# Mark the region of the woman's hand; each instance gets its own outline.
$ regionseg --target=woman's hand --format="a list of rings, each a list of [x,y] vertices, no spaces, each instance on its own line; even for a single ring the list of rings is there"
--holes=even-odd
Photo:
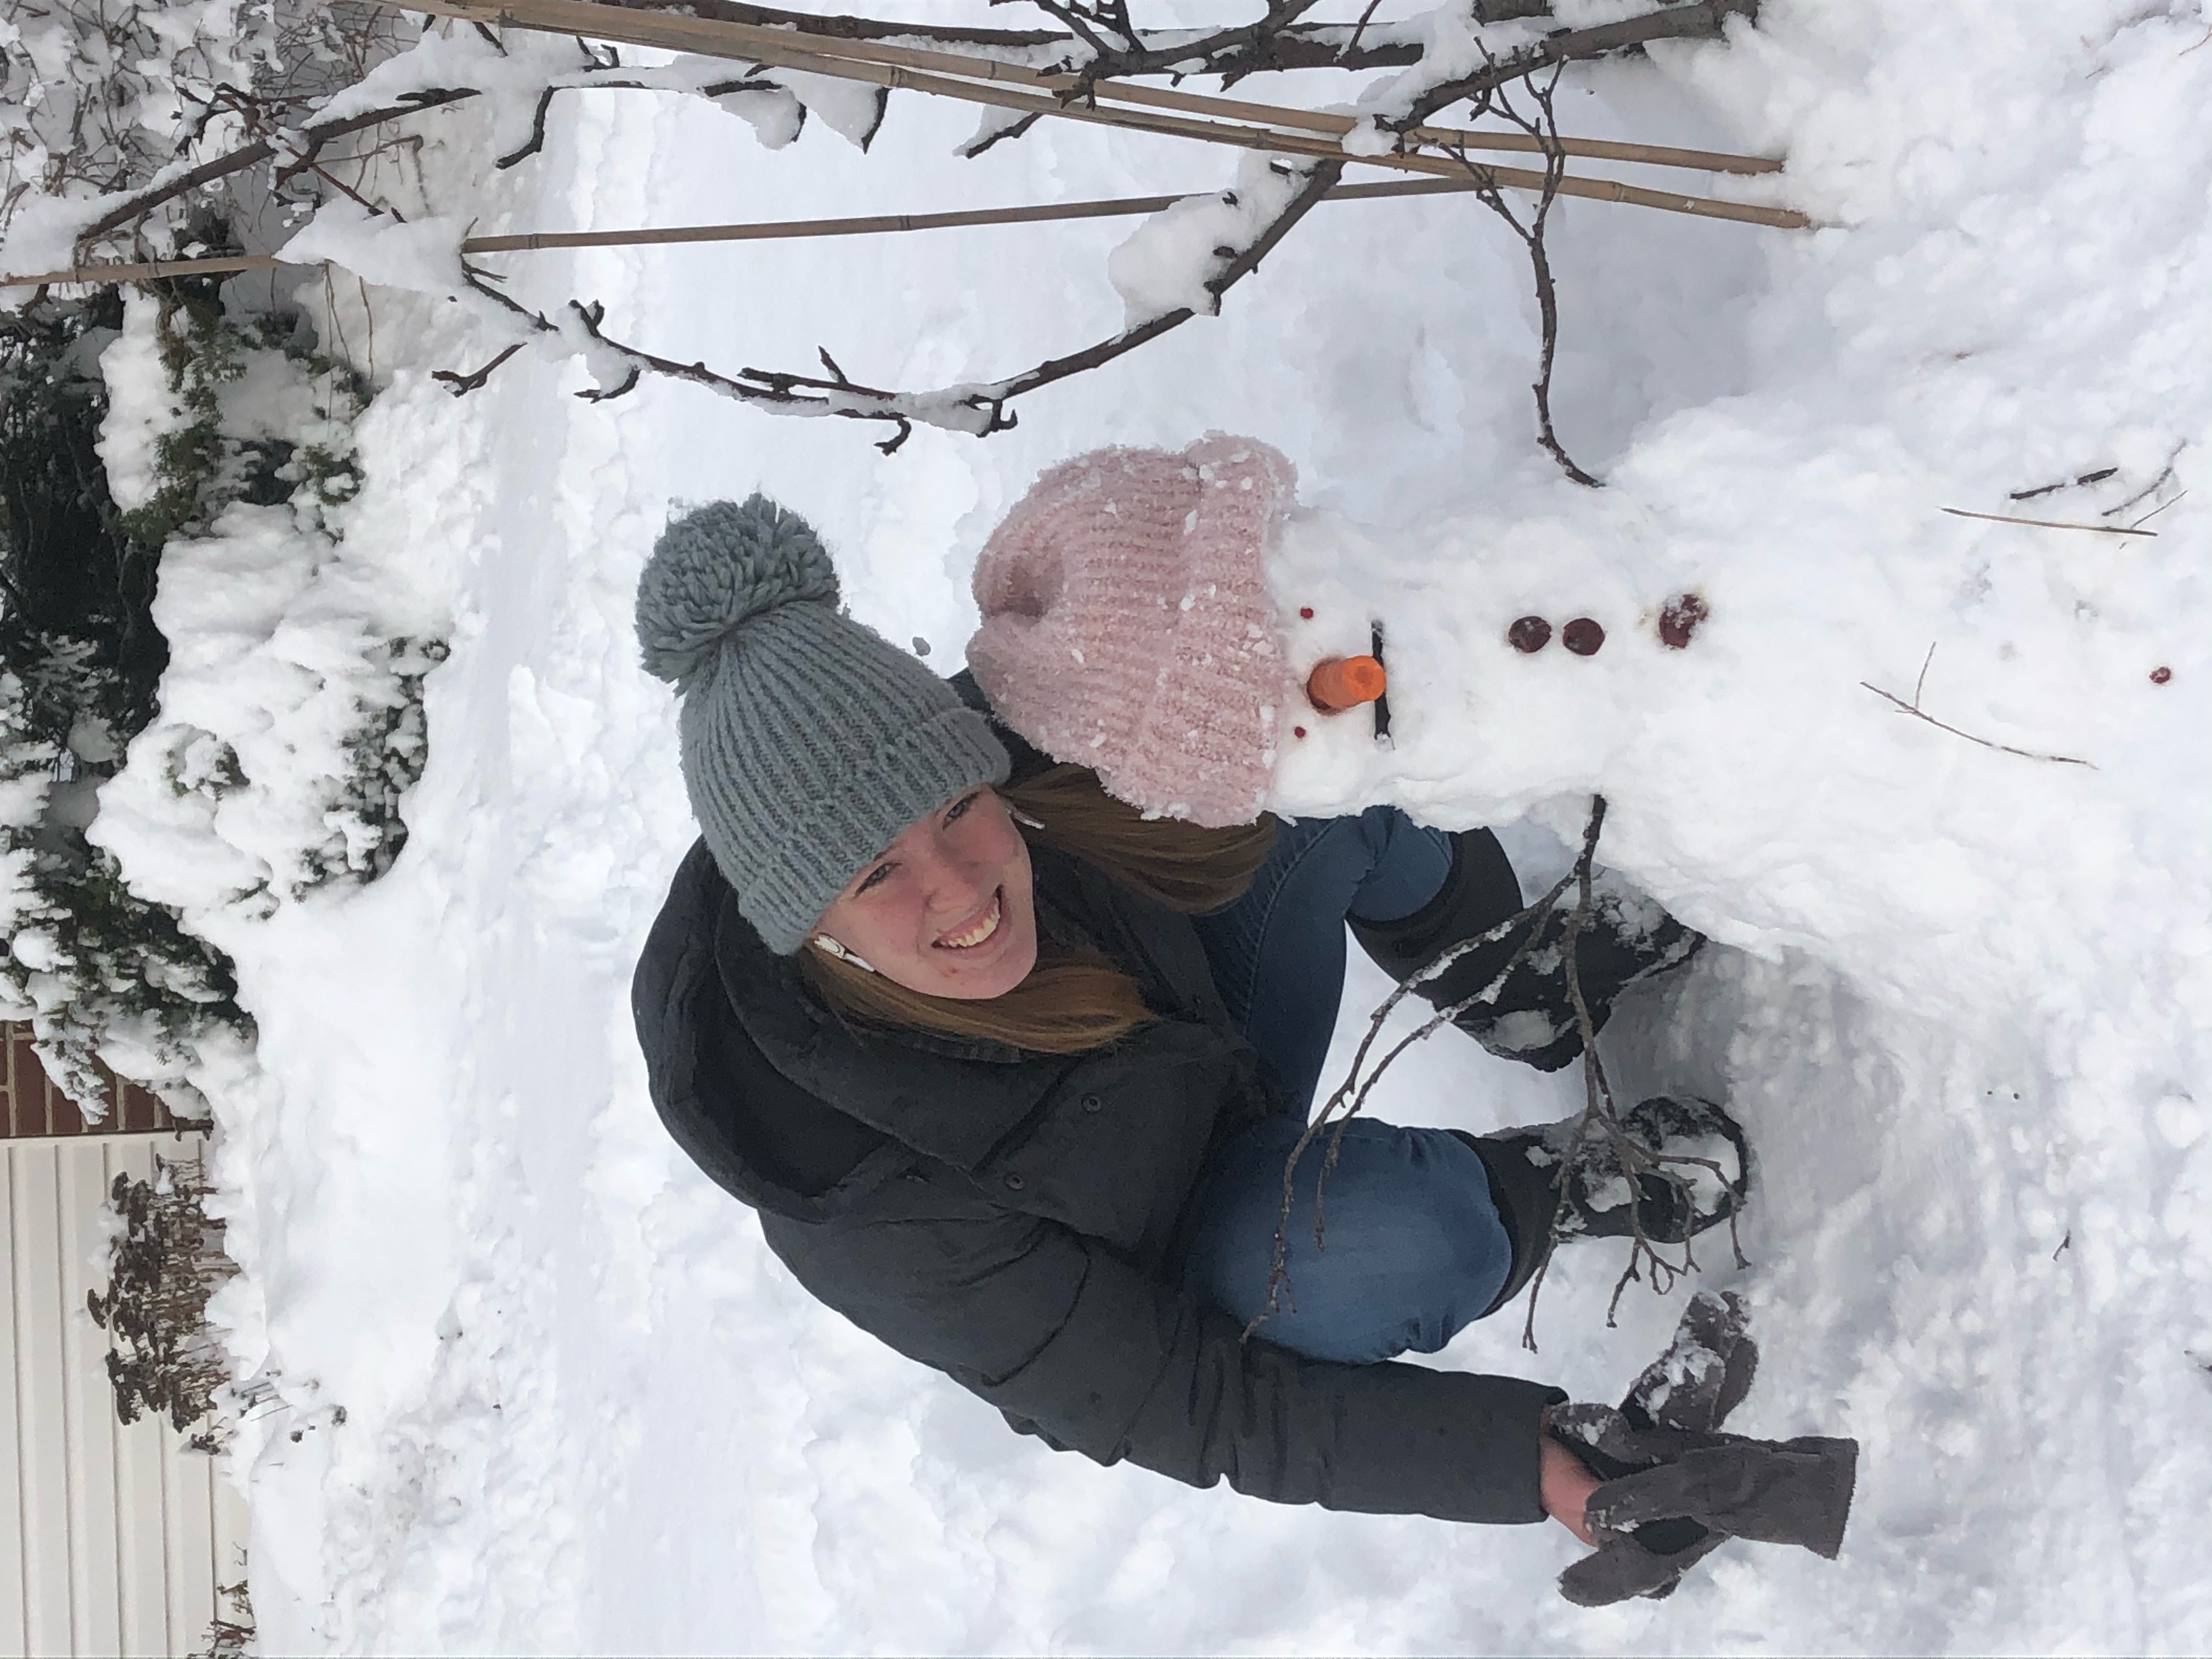
[[[1597,1543],[1583,1516],[1588,1497],[1602,1483],[1571,1450],[1548,1433],[1548,1409],[1540,1423],[1540,1501],[1548,1516],[1562,1523],[1583,1544],[1595,1547]]]

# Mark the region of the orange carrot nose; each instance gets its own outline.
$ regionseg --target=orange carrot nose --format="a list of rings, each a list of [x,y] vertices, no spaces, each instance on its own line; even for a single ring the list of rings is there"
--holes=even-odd
[[[1372,655],[1358,655],[1346,658],[1325,659],[1314,667],[1306,684],[1307,696],[1316,708],[1325,713],[1338,712],[1378,700],[1387,690],[1387,678],[1383,664]]]

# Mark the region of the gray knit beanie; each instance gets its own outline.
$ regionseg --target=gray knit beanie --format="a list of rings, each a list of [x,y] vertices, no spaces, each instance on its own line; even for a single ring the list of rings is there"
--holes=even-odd
[[[918,660],[839,611],[836,573],[807,522],[757,493],[742,505],[718,501],[684,514],[662,533],[639,581],[635,617],[647,671],[678,686],[682,769],[693,811],[721,873],[735,891],[740,910],[775,953],[797,952],[821,914],[859,871],[921,814],[975,787],[1008,776],[1009,757],[985,720]]]

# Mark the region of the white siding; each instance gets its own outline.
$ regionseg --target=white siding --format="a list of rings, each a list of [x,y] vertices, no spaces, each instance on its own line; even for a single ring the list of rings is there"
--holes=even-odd
[[[0,1243],[8,1261],[0,1326],[12,1358],[0,1371],[0,1655],[184,1655],[204,1647],[218,1586],[243,1577],[244,1508],[204,1455],[194,1453],[166,1422],[118,1423],[104,1364],[107,1340],[86,1313],[87,1291],[95,1289],[100,1200],[117,1172],[148,1176],[157,1149],[173,1160],[192,1148],[167,1134],[76,1136],[0,1142],[7,1163],[0,1191]]]

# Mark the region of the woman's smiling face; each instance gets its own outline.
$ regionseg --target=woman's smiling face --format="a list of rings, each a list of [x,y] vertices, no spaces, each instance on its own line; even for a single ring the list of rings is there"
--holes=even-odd
[[[1029,850],[1000,796],[983,787],[938,807],[908,826],[884,852],[867,864],[823,913],[813,931],[836,941],[890,981],[915,992],[957,1000],[987,1000],[1012,990],[1035,965],[1037,946]]]

